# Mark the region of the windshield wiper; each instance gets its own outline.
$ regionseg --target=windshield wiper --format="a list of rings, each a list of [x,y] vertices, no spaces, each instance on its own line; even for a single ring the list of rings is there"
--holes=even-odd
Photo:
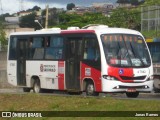
[[[137,54],[135,53],[132,45],[130,41],[130,43],[131,49],[135,57],[138,57],[141,62],[143,65],[144,67],[145,65],[145,64],[141,58],[140,58],[139,54]]]
[[[117,59],[118,58],[119,59],[120,58],[120,65],[121,67],[121,60],[122,52],[120,50],[121,48],[119,42],[120,41],[116,41],[118,42],[118,47],[119,47],[117,56],[118,55]],[[120,56],[119,58],[119,50],[120,52]]]

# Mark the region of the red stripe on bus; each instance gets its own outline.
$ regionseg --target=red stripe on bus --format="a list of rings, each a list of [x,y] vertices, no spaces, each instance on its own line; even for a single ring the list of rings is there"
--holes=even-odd
[[[111,76],[112,76],[116,78],[122,82],[130,83],[134,82],[133,79],[130,79],[134,76],[133,72],[133,68],[123,68],[109,67],[108,70],[108,75]],[[123,79],[124,78],[126,79]]]
[[[65,82],[64,84],[65,81],[64,80],[64,68],[65,70],[64,65],[64,61],[58,61],[58,86],[59,90],[64,90],[65,89],[64,86]]]
[[[102,81],[100,79],[101,75],[101,71],[97,69],[87,65],[88,64],[81,63],[81,76],[82,82],[80,83],[83,83],[83,81],[85,78],[93,80],[95,87],[96,92],[102,92]]]
[[[93,30],[63,30],[62,29],[61,34],[63,34],[76,33],[95,33],[95,31]]]

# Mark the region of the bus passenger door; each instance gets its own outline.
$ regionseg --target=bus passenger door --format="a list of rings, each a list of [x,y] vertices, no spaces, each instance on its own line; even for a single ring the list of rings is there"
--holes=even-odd
[[[19,39],[17,45],[17,85],[24,86],[26,85],[26,62],[27,48],[28,42],[27,44],[27,39]]]
[[[67,54],[66,74],[66,87],[68,90],[72,90],[79,91],[80,89],[80,64],[81,48],[81,42],[83,41],[79,39],[81,38],[69,38],[67,48],[67,52],[66,56]]]

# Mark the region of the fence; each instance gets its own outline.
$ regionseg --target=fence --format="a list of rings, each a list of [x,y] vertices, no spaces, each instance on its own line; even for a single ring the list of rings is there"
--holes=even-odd
[[[144,31],[149,31],[153,30],[156,31],[160,30],[160,7],[159,5],[155,5],[153,6],[145,6],[141,7],[141,30]]]

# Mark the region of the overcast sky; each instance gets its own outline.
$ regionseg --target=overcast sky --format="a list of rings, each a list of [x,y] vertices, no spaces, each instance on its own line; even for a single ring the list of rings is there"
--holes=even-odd
[[[42,8],[43,10],[45,7],[46,3],[48,3],[50,8],[56,7],[57,8],[66,8],[66,5],[69,3],[73,3],[77,6],[89,6],[93,3],[98,2],[103,2],[114,3],[118,0],[0,0],[0,14],[9,13],[11,14],[19,11],[22,9],[25,10],[31,8],[36,5]],[[21,4],[22,3],[24,4]]]

